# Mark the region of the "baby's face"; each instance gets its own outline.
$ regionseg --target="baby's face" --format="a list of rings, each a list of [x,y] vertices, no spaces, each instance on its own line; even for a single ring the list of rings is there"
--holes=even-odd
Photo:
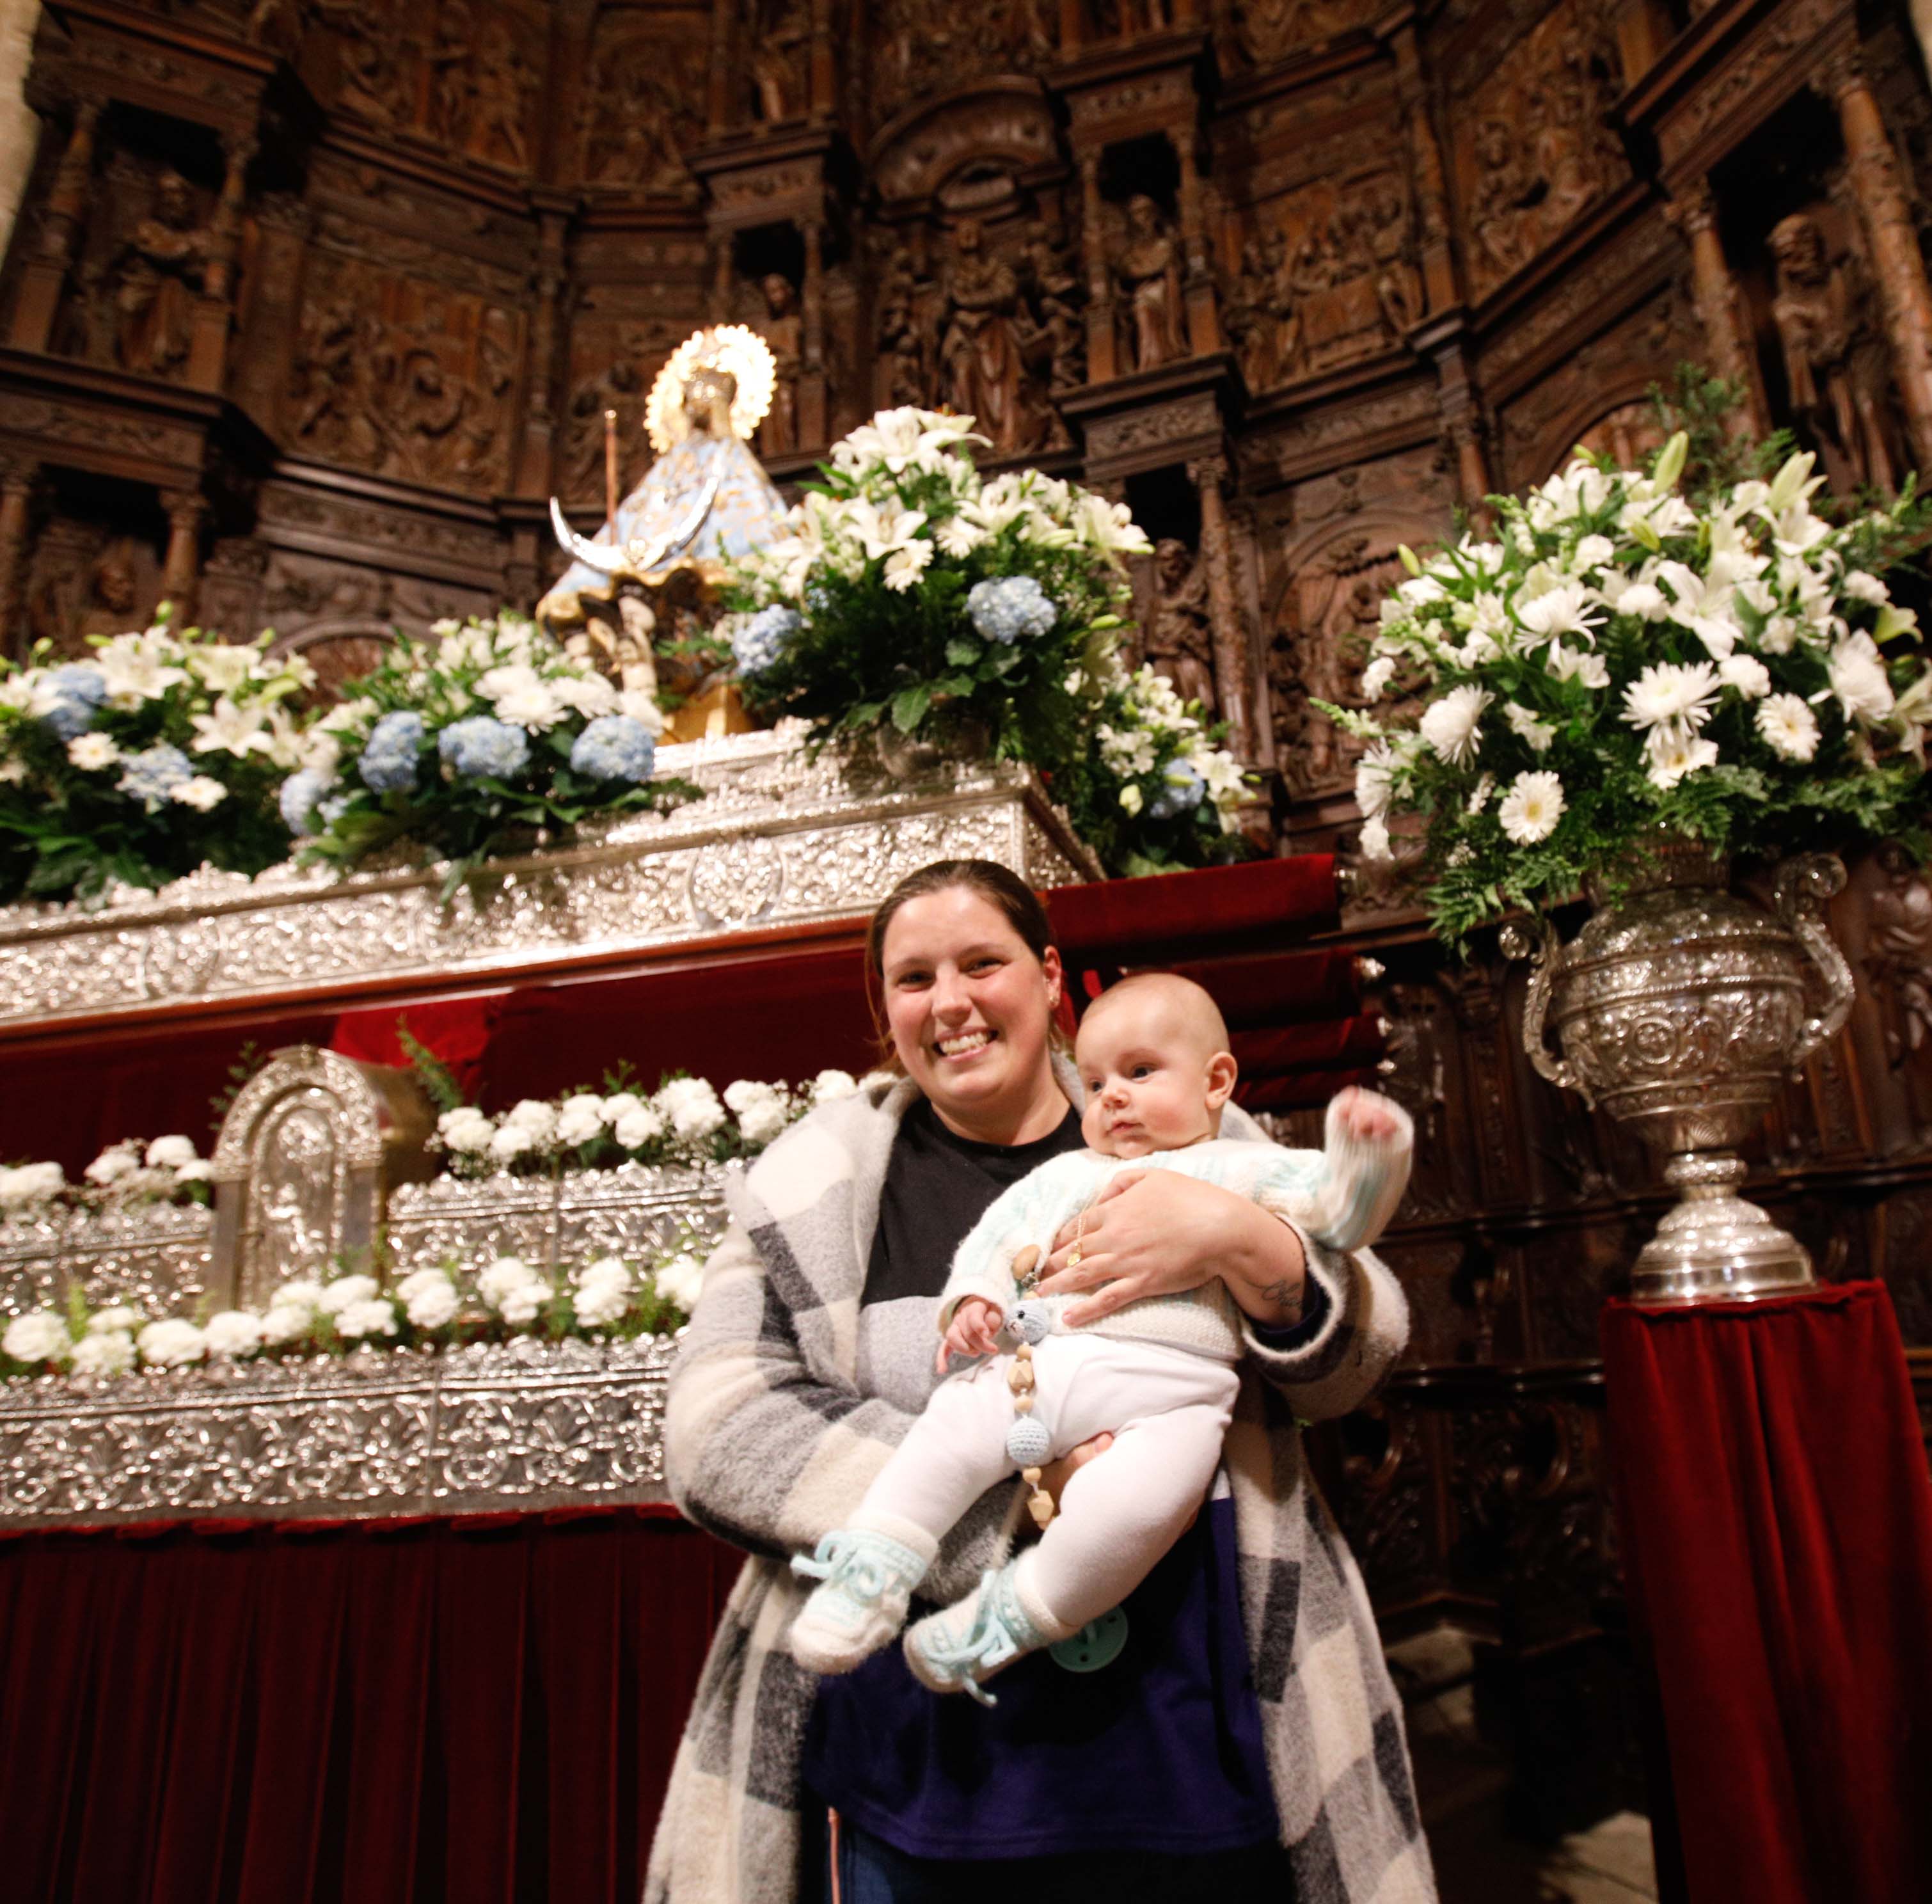
[[[1076,1065],[1088,1095],[1082,1118],[1082,1134],[1089,1148],[1111,1156],[1130,1158],[1187,1146],[1215,1136],[1234,1069],[1226,1053],[1210,1050],[1184,1014],[1158,995],[1124,999],[1105,1011],[1096,1009],[1082,1027],[1076,1046]]]

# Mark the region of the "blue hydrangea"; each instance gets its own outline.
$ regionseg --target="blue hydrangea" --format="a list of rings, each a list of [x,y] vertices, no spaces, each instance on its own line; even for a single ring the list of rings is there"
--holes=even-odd
[[[966,602],[968,615],[982,638],[1011,645],[1023,638],[1041,637],[1053,627],[1058,611],[1036,579],[1029,575],[1016,575],[980,581],[970,591]]]
[[[1197,809],[1208,794],[1207,782],[1199,771],[1185,759],[1171,761],[1164,770],[1162,788],[1149,803],[1147,809],[1151,817],[1159,819],[1177,818]]]
[[[334,785],[333,776],[311,768],[298,770],[284,782],[278,796],[281,815],[291,833],[298,838],[310,836],[320,830],[314,824],[316,810],[323,797]]]
[[[399,710],[384,715],[376,723],[358,761],[359,773],[366,785],[379,794],[413,788],[417,778],[418,758],[425,732],[422,717],[415,711]]]
[[[106,681],[98,669],[83,664],[69,664],[52,670],[46,677],[46,684],[56,698],[42,719],[63,741],[71,740],[91,728],[107,692]]]
[[[527,764],[530,749],[527,734],[523,728],[487,716],[476,716],[456,721],[442,730],[438,737],[438,752],[460,777],[470,779],[503,779],[520,772]]]
[[[732,643],[737,670],[741,677],[748,679],[769,668],[778,659],[784,646],[802,625],[802,618],[796,611],[780,605],[765,608],[734,632]]]
[[[117,789],[141,801],[150,814],[159,809],[176,790],[194,777],[194,770],[185,753],[170,743],[160,743],[125,758]]]
[[[640,784],[651,778],[655,763],[655,740],[648,729],[639,721],[622,714],[600,716],[588,723],[572,746],[569,762],[573,770],[597,780]]]

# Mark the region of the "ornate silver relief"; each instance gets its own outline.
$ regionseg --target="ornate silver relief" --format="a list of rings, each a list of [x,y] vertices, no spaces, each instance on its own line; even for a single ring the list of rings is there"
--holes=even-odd
[[[394,1352],[136,1375],[110,1382],[46,1378],[0,1388],[0,1518],[15,1526],[126,1521],[212,1514],[265,1518],[534,1509],[587,1502],[632,1503],[662,1498],[662,1422],[670,1341],[651,1338],[618,1344],[515,1342],[434,1354]]]
[[[18,1315],[37,1308],[62,1308],[70,1284],[78,1284],[92,1308],[128,1302],[150,1314],[188,1312],[210,1290],[214,1264],[212,1215],[206,1207],[149,1204],[94,1214],[58,1210],[34,1219],[0,1224],[0,1316]]]
[[[762,926],[862,914],[905,873],[934,857],[988,857],[1044,887],[1099,876],[1099,868],[1029,770],[1011,765],[941,765],[910,779],[890,779],[829,752],[808,760],[796,728],[662,749],[661,770],[704,786],[706,797],[674,812],[586,827],[571,848],[493,862],[488,878],[442,905],[439,869],[365,872],[344,879],[290,864],[250,880],[206,869],[160,891],[100,910],[22,905],[0,910],[0,1021],[40,1022],[178,1001],[271,996],[298,986],[344,986],[376,975],[496,972]]]

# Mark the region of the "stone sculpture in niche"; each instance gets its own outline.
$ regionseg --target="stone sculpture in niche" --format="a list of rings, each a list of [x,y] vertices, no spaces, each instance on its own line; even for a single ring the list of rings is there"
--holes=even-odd
[[[178,171],[164,170],[155,182],[150,215],[138,221],[122,243],[111,270],[110,284],[115,317],[114,348],[116,361],[129,370],[166,377],[178,374],[187,362],[191,341],[194,310],[207,264],[209,233],[196,224],[194,191]]]
[[[1180,249],[1157,203],[1145,194],[1136,194],[1126,202],[1126,239],[1115,260],[1115,274],[1123,291],[1130,362],[1136,370],[1147,370],[1185,356]]]
[[[1866,484],[1891,492],[1904,464],[1890,411],[1890,368],[1887,350],[1872,315],[1870,296],[1850,254],[1834,260],[1820,221],[1801,211],[1782,219],[1769,235],[1776,278],[1772,311],[1782,350],[1790,399],[1795,416],[1816,438],[1835,486],[1846,491]]]
[[[760,0],[754,11],[750,63],[752,102],[758,117],[768,125],[802,115],[806,109],[806,64],[811,30],[809,0]]]
[[[1018,277],[1010,263],[987,250],[980,221],[968,218],[956,226],[944,281],[938,358],[946,403],[956,411],[974,416],[999,455],[1024,448],[1027,434],[1021,404],[1022,361],[1015,332],[1022,296]]]
[[[1154,599],[1144,636],[1144,659],[1172,684],[1184,701],[1198,701],[1210,719],[1216,711],[1211,617],[1205,568],[1184,542],[1169,536],[1156,544],[1154,561]]]

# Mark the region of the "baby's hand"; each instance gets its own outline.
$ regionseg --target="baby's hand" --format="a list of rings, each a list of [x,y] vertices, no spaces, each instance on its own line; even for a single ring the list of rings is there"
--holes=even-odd
[[[956,1356],[978,1357],[995,1353],[997,1335],[1004,1319],[1000,1307],[986,1298],[975,1296],[965,1297],[959,1302],[945,1334],[936,1359],[936,1371],[943,1374],[947,1371],[951,1359]]]
[[[1388,1100],[1359,1087],[1350,1087],[1339,1094],[1334,1103],[1337,1127],[1350,1138],[1362,1142],[1386,1142],[1396,1136],[1400,1126]]]

